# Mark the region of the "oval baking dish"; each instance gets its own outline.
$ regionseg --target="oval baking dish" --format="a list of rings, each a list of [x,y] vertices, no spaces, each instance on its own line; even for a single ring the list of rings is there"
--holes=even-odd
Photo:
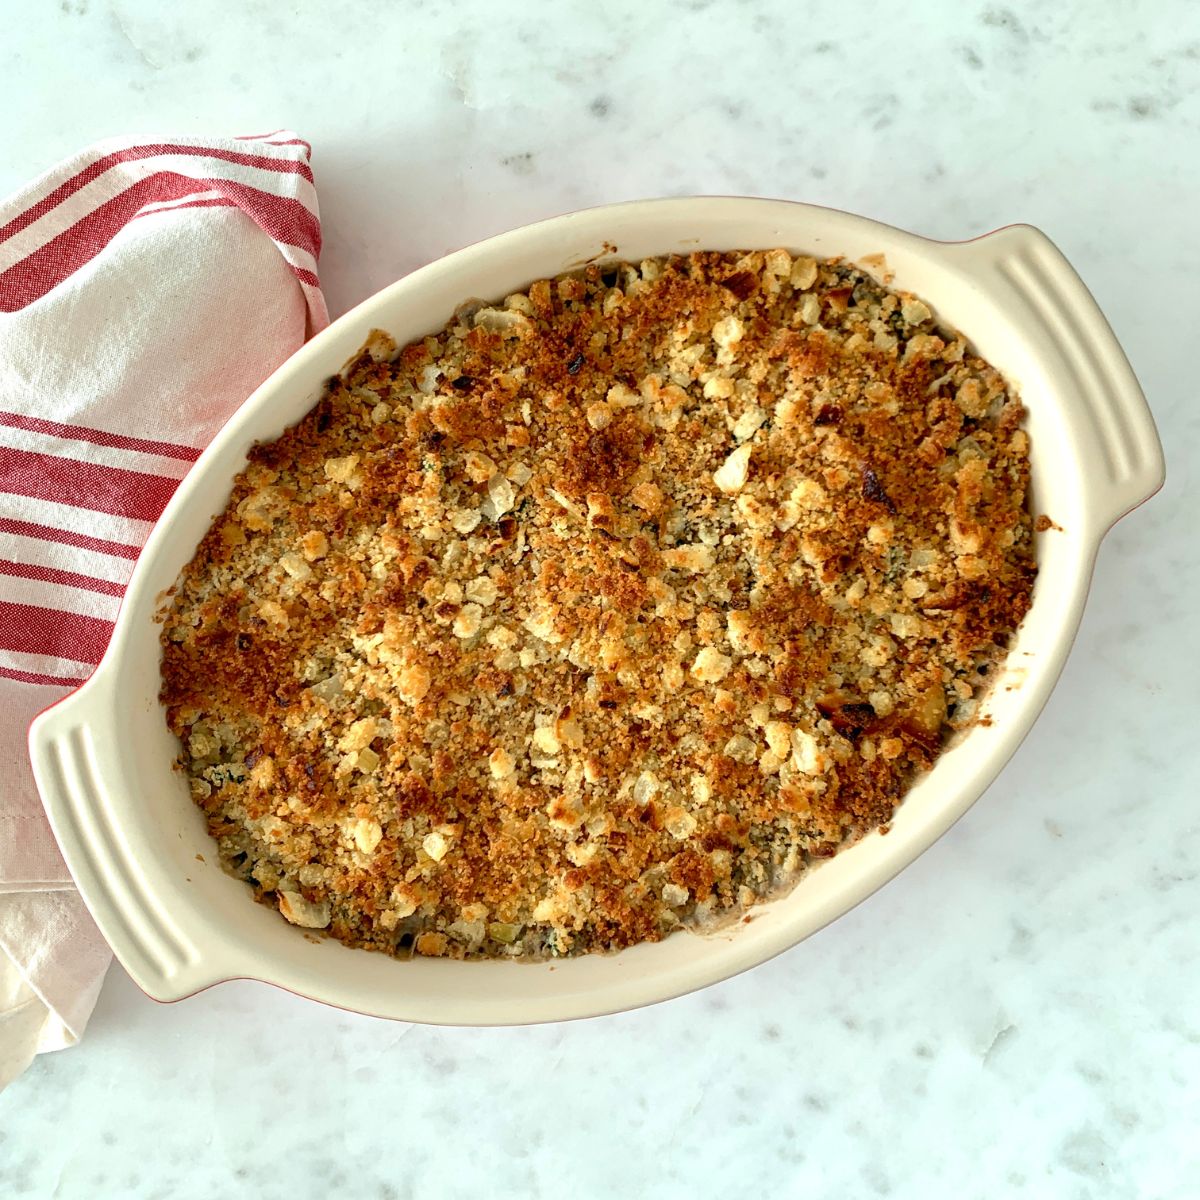
[[[169,1002],[229,978],[252,977],[346,1009],[409,1021],[489,1025],[595,1016],[665,999],[728,977],[792,946],[865,898],[925,850],[983,793],[1028,731],[1059,676],[1081,617],[1098,545],[1111,524],[1162,486],[1162,450],[1138,383],[1095,302],[1059,251],[1036,229],[1016,225],[965,243],[936,243],[856,216],[789,202],[730,198],[694,198],[631,203],[562,216],[490,239],[432,263],[372,297],[308,343],[255,392],[205,451],[164,512],[135,568],[107,655],[86,685],[37,718],[29,734],[35,776],[60,845],[92,915],[131,977],[153,998]],[[875,832],[810,873],[787,895],[753,910],[753,919],[705,936],[682,933],[620,952],[528,964],[422,958],[401,962],[307,934],[251,900],[245,884],[227,875],[173,761],[180,750],[159,709],[159,605],[223,504],[253,442],[272,439],[303,415],[376,327],[402,344],[437,330],[464,298],[499,297],[592,260],[778,246],[822,257],[843,256],[878,272],[881,255],[896,287],[917,293],[1015,385],[1028,410],[1034,512],[1049,514],[1058,527],[1038,535],[1039,574],[1029,611],[984,710],[991,718],[948,749],[899,806],[886,837]]]

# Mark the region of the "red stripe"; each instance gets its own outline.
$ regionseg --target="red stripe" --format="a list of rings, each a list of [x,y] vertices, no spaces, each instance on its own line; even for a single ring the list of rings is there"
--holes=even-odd
[[[309,270],[298,266],[289,262],[288,264],[292,271],[302,283],[306,284],[313,287],[320,287],[319,279],[316,274]]]
[[[21,520],[0,516],[0,533],[59,543],[135,561],[140,553],[140,547],[88,536],[72,531]]]
[[[320,223],[308,208],[298,200],[268,192],[236,181],[221,179],[205,180],[212,189],[220,191],[235,201],[275,240],[305,250],[315,260],[319,258],[321,247]]]
[[[275,140],[277,135],[287,131],[277,130],[272,133],[255,135],[242,135],[233,140],[250,141],[257,141],[274,146],[288,146],[295,145],[302,146],[311,160],[312,148],[310,143],[303,139],[296,137],[280,140]]]
[[[122,435],[90,427],[67,424],[0,410],[0,425],[53,436],[85,442],[103,447],[129,450],[192,462],[196,461],[201,453],[199,449],[179,444]]]
[[[37,300],[100,252],[144,205],[184,198],[200,190],[218,190],[237,202],[272,238],[298,247],[318,258],[321,244],[319,223],[308,209],[298,201],[227,180],[199,179],[162,171],[127,188],[0,274],[0,312],[14,312]]]
[[[0,243],[36,221],[117,164],[142,160],[161,155],[175,155],[212,158],[287,174],[298,174],[311,183],[313,179],[311,168],[305,162],[203,146],[184,146],[172,144],[143,144],[108,154],[94,161],[0,228]]]
[[[133,218],[134,220],[166,213],[170,213],[185,209],[203,207],[238,207],[234,201],[219,197],[209,197],[203,199],[199,199],[174,203],[164,207],[146,209],[135,214]]]
[[[166,477],[0,446],[0,492],[25,496],[143,521],[151,522],[157,519],[180,481]]]
[[[75,613],[0,600],[0,649],[68,659],[79,662],[95,664],[99,662],[112,634],[113,624],[100,619]]]
[[[84,589],[111,596],[122,597],[126,587],[122,584],[86,575],[37,564],[23,563],[0,558],[0,575]]]
[[[136,213],[130,220],[134,220],[166,213],[170,213],[185,209],[205,207],[220,207],[241,208],[239,204],[230,199],[218,197],[205,198],[175,203],[162,207],[149,209]],[[289,264],[302,281],[316,287],[320,286],[317,276],[312,271]]]
[[[62,686],[77,687],[85,683],[86,679],[80,678],[62,677],[26,672],[0,666],[0,677],[20,682],[48,686]]]

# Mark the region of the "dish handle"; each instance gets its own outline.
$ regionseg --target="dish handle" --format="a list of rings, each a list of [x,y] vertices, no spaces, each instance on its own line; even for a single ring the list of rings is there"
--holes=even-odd
[[[196,945],[148,883],[144,865],[153,861],[153,850],[143,831],[125,832],[115,818],[103,779],[118,777],[105,762],[121,743],[117,729],[120,707],[106,682],[103,664],[84,686],[38,716],[29,727],[29,747],[34,776],[50,823],[73,879],[103,936],[136,984],[156,1001],[178,1000],[231,976],[203,959]]]
[[[1095,515],[1097,536],[1102,536],[1115,522],[1156,493],[1165,481],[1165,464],[1160,440],[1141,387],[1109,324],[1085,284],[1053,242],[1039,230],[1029,225],[1012,225],[952,248],[972,279],[1003,305],[1025,314],[1040,357],[1053,365],[1055,377],[1063,382],[1062,411],[1086,465],[1087,513]]]

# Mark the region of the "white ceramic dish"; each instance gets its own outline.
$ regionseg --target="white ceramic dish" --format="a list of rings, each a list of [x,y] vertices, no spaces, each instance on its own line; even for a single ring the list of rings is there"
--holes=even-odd
[[[984,791],[1025,736],[1060,674],[1082,614],[1098,544],[1110,525],[1161,487],[1164,470],[1161,448],[1140,388],[1107,323],[1072,268],[1042,233],[1016,225],[966,243],[937,243],[848,214],[787,202],[730,198],[695,198],[634,203],[574,213],[501,235],[432,263],[367,300],[293,355],[236,413],[177,490],[136,565],[110,647],[89,683],[35,720],[29,738],[36,778],[65,858],[97,923],[130,975],[152,997],[169,1002],[233,977],[253,977],[346,1009],[411,1021],[489,1025],[584,1017],[659,1001],[728,977],[791,947],[868,896],[931,845]],[[597,257],[637,258],[696,249],[775,248],[858,259],[882,253],[897,286],[917,292],[1017,386],[1030,413],[1034,508],[1062,526],[1039,536],[1040,568],[1033,603],[986,709],[993,718],[950,749],[904,800],[886,837],[875,833],[806,876],[789,895],[754,910],[752,921],[706,937],[685,934],[618,953],[538,964],[420,959],[406,963],[309,936],[251,900],[246,886],[223,873],[199,813],[171,764],[178,750],[160,711],[157,607],[223,503],[253,441],[271,439],[303,415],[376,326],[403,343],[438,329],[465,297],[498,297]]]

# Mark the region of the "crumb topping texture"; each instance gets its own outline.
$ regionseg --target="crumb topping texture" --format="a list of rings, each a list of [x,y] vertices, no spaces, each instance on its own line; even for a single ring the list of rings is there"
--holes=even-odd
[[[675,257],[589,267],[493,304],[466,303],[442,332],[401,349],[377,336],[298,425],[253,450],[228,502],[177,583],[163,618],[162,696],[190,786],[226,865],[292,923],[391,954],[536,957],[616,949],[739,912],[881,824],[955,731],[967,728],[1028,604],[1035,572],[1022,406],[1002,378],[912,295],[891,291],[854,266],[771,251]]]

